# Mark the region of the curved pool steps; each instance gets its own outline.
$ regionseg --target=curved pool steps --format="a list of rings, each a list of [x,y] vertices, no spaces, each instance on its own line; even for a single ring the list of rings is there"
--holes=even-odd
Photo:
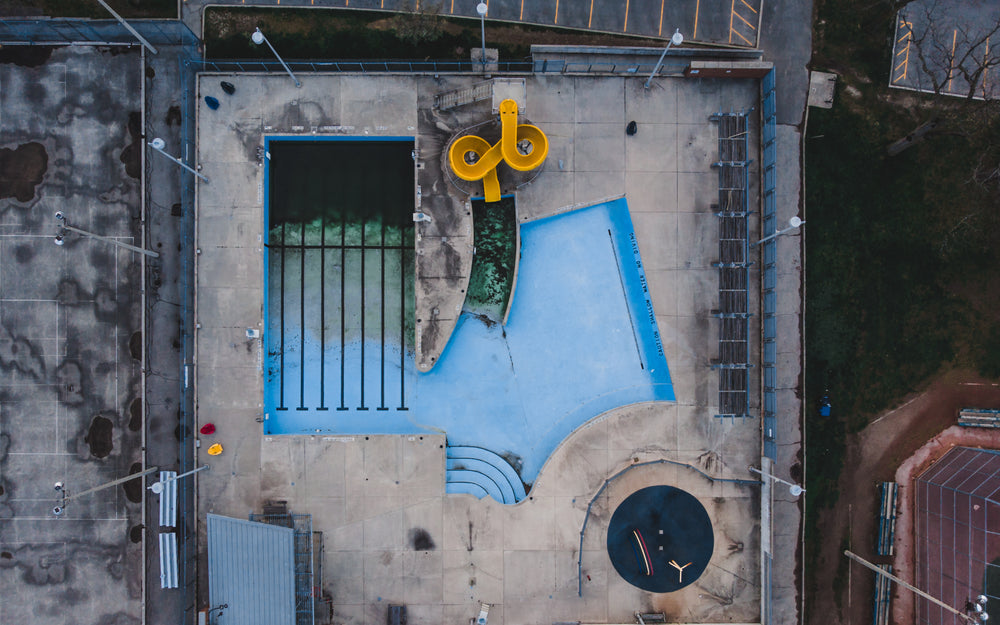
[[[476,483],[470,482],[448,482],[446,485],[446,492],[452,494],[469,494],[481,499],[489,495],[489,494],[483,487]]]
[[[463,470],[481,474],[496,486],[500,493],[502,498],[498,500],[502,503],[516,503],[517,501],[514,491],[503,472],[491,464],[475,458],[450,458],[446,460],[446,472]]]
[[[500,503],[512,504],[522,500],[526,497],[523,483],[515,470],[502,456],[484,448],[472,446],[447,446],[446,492],[453,492],[449,489],[453,476],[457,482],[473,481],[479,484]],[[449,474],[461,470],[461,475],[450,476]],[[492,491],[498,492],[499,496],[494,495]]]

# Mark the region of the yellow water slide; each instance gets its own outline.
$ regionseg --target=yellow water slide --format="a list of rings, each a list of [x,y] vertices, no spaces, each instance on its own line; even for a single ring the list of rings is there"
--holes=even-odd
[[[483,180],[485,201],[490,202],[499,201],[501,194],[496,169],[501,160],[517,171],[529,171],[541,165],[547,155],[548,143],[546,135],[536,126],[517,123],[518,111],[517,103],[511,99],[505,99],[500,103],[501,139],[497,144],[491,145],[479,136],[471,135],[461,137],[454,142],[449,150],[449,162],[453,172],[461,179],[469,181]],[[525,143],[529,144],[531,148],[522,153],[518,146]],[[475,155],[474,163],[467,158],[470,153]]]

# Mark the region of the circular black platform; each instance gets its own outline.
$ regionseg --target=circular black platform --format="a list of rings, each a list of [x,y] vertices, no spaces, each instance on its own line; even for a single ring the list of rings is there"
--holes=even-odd
[[[614,512],[608,530],[607,549],[615,569],[626,581],[641,589],[657,593],[677,591],[695,581],[704,571],[712,555],[714,547],[713,529],[707,512],[700,502],[687,492],[671,486],[661,485],[643,488],[625,499]]]

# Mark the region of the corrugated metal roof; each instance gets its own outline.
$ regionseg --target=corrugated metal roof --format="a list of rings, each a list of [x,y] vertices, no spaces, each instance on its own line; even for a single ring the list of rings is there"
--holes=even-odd
[[[207,514],[209,598],[210,607],[228,604],[217,621],[218,625],[295,625],[294,562],[293,529],[216,515]]]

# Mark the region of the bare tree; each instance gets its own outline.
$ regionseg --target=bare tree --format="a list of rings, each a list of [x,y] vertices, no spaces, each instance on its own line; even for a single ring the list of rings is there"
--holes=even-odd
[[[1000,4],[963,2],[959,1],[918,0],[908,4],[899,13],[897,33],[897,46],[906,46],[906,63],[912,63],[915,59],[918,71],[915,79],[918,89],[935,93],[987,100],[1000,98]]]

